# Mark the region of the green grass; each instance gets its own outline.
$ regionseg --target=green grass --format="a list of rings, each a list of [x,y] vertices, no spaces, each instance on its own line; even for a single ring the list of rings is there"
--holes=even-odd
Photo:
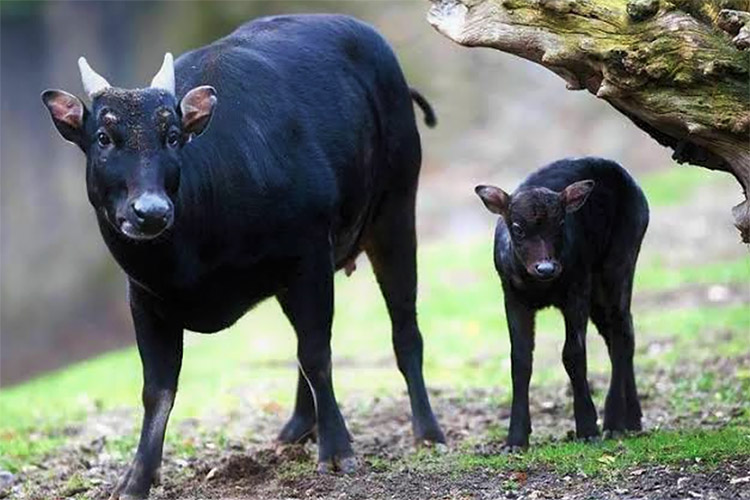
[[[660,356],[667,363],[678,362],[684,358],[684,353],[689,351],[691,361],[699,361],[710,357],[725,356],[739,356],[748,352],[748,333],[750,333],[750,309],[746,303],[741,305],[706,308],[688,308],[672,311],[668,314],[657,311],[642,314],[636,321],[636,329],[640,332],[649,332],[649,339],[654,340],[669,338],[674,344],[672,349]]]
[[[714,184],[729,179],[728,175],[721,177],[715,172],[690,166],[682,166],[676,164],[668,168],[651,173],[638,180],[649,202],[651,208],[675,205],[687,202],[696,194],[701,186]]]
[[[664,290],[690,284],[726,284],[733,283],[737,284],[750,283],[750,259],[744,258],[712,263],[700,266],[689,266],[677,268],[670,267],[665,257],[645,257],[639,264],[635,282],[635,291]]]
[[[420,322],[425,338],[425,375],[430,386],[457,389],[494,386],[507,391],[510,386],[509,351],[500,284],[492,264],[490,233],[479,238],[423,245],[420,249]],[[227,331],[210,337],[186,332],[184,363],[171,427],[184,418],[209,416],[271,405],[290,407],[296,381],[295,336],[275,302],[268,300]],[[0,467],[14,470],[66,442],[59,430],[94,413],[122,407],[133,409],[133,424],[140,425],[141,365],[135,348],[128,348],[93,358],[14,387],[0,389]],[[333,343],[336,391],[341,402],[353,393],[390,394],[405,389],[393,357],[388,316],[365,258],[361,258],[359,271],[351,278],[336,276],[336,312]],[[651,306],[635,311],[638,343],[669,340],[670,348],[655,355],[643,355],[635,361],[642,364],[679,363],[687,356],[694,360],[712,356],[733,356],[747,352],[746,334],[750,329],[750,311],[746,305],[688,308],[665,311]],[[664,291],[691,284],[750,284],[750,262],[747,258],[679,267],[665,265],[664,258],[644,252],[636,277],[636,293]],[[560,384],[566,377],[559,360],[563,340],[562,323],[557,312],[548,309],[538,315],[534,384]],[[672,168],[642,180],[653,206],[682,202],[709,180],[700,169]],[[591,372],[608,372],[608,363],[604,345],[592,329],[589,353]],[[189,454],[189,445],[174,440],[173,444]]]
[[[715,465],[728,458],[750,456],[750,426],[733,426],[714,431],[696,429],[654,432],[642,436],[630,437],[620,440],[607,440],[594,444],[575,441],[551,444],[530,448],[525,454],[484,456],[463,454],[458,457],[457,464],[461,469],[488,468],[504,471],[546,468],[561,474],[583,473],[592,476],[597,476],[636,466],[654,464],[690,464]]]
[[[495,276],[477,267],[475,255],[483,250],[481,243],[451,249],[449,245],[433,245],[422,252],[425,266],[444,270],[422,278],[420,318],[426,339],[426,369],[433,385],[460,383],[466,386],[486,385],[488,375],[495,379],[500,373],[479,372],[472,375],[473,366],[494,362],[507,354],[507,338],[501,291]],[[235,408],[240,401],[233,391],[237,386],[263,386],[280,377],[284,383],[273,383],[268,398],[286,405],[291,399],[294,376],[294,335],[274,302],[267,302],[229,331],[211,337],[188,333],[180,392],[191,397],[179,397],[175,413],[179,417],[200,416],[205,406],[205,397],[225,409]],[[0,392],[1,429],[18,429],[40,424],[55,427],[80,418],[95,408],[139,407],[141,376],[140,362],[134,348],[127,348],[83,362]],[[337,378],[343,392],[362,388],[363,383],[376,390],[401,389],[401,380],[392,357],[388,322],[382,300],[355,300],[378,294],[369,272],[363,269],[361,274],[349,280],[339,277],[334,346],[336,360],[344,366],[339,370],[358,374],[353,385]],[[750,324],[747,307],[739,306],[676,310],[667,315],[657,309],[635,315],[638,331],[649,331],[652,336],[679,336],[689,341],[709,332],[746,331]],[[750,280],[750,267],[745,261],[670,271],[671,280],[648,278],[652,274],[662,274],[666,271],[658,266],[641,266],[639,278],[646,290],[662,282],[668,287],[692,283],[726,283]],[[562,324],[557,312],[548,310],[539,314],[538,334],[562,342]],[[722,346],[731,353],[743,347],[740,338]],[[365,376],[374,373],[391,374],[385,378]],[[497,362],[497,372],[508,370]],[[452,268],[446,270],[446,262],[453,260]],[[455,369],[466,371],[455,375]]]
[[[0,431],[0,469],[15,473],[24,465],[56,449],[65,444],[65,438],[52,430],[40,432],[34,432],[29,429],[22,428],[17,430],[8,430]]]

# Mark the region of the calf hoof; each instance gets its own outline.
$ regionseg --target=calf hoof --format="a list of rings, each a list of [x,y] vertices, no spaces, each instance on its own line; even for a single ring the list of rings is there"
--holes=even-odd
[[[636,419],[627,419],[613,422],[611,421],[607,422],[606,419],[603,427],[605,435],[615,435],[614,437],[620,436],[632,432],[640,432],[642,428],[640,417]]]
[[[507,449],[512,450],[515,452],[521,451],[527,449],[529,445],[529,438],[530,432],[525,432],[522,430],[520,431],[516,429],[510,429],[507,436],[503,449]]]
[[[601,441],[601,437],[598,433],[594,435],[585,436],[576,438],[578,441],[586,443],[596,443]]]
[[[601,433],[597,425],[594,424],[593,427],[587,427],[581,428],[576,430],[576,439],[580,441],[587,442],[594,442],[599,441],[601,437]]]
[[[507,443],[501,447],[500,452],[501,455],[510,455],[521,454],[527,450],[528,445],[515,445]]]
[[[355,473],[358,467],[358,463],[356,457],[352,455],[353,456],[337,457],[333,457],[332,459],[319,461],[317,468],[317,472],[321,474],[331,474],[335,472],[339,472],[343,474],[351,474]]]
[[[284,426],[278,436],[277,441],[284,444],[303,444],[308,441],[316,442],[316,425],[315,420],[303,417],[293,416]]]
[[[639,416],[638,418],[628,419],[626,422],[625,426],[626,430],[634,432],[639,432],[643,430],[641,418]]]
[[[505,443],[502,447],[500,454],[516,454],[525,451],[529,445],[529,435],[522,433],[514,433],[512,429],[509,433]]]
[[[616,429],[605,429],[602,436],[604,440],[616,440],[625,437],[626,433],[625,431]]]

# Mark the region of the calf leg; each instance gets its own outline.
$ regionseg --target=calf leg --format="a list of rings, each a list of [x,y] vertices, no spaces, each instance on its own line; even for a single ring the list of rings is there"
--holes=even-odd
[[[505,296],[505,306],[511,343],[511,363],[513,395],[509,430],[507,440],[507,445],[510,449],[527,447],[529,442],[529,436],[532,431],[529,407],[529,387],[532,369],[534,342],[534,312],[524,305],[514,299],[507,290]]]
[[[332,381],[331,352],[330,342],[333,311],[333,265],[330,245],[313,244],[311,254],[303,258],[287,289],[277,297],[282,308],[292,324],[298,337],[297,355],[301,371],[312,391],[318,430],[318,471],[327,472],[337,469],[346,472],[353,471],[356,464],[347,429],[335,398]],[[303,393],[303,405],[307,403]]]
[[[142,363],[144,383],[142,395],[144,414],[139,444],[133,462],[111,495],[110,500],[140,499],[147,497],[152,483],[157,481],[159,468],[161,464],[164,438],[168,419],[174,402],[182,359],[183,339],[183,332],[181,327],[169,323],[154,312],[145,293],[136,286],[131,284],[130,291],[130,304],[135,327],[138,348]]]
[[[580,288],[573,287],[575,291],[564,308],[563,313],[565,318],[566,336],[562,357],[564,366],[572,384],[574,399],[574,408],[576,427],[576,434],[579,439],[589,439],[599,435],[596,410],[593,403],[587,378],[586,341],[586,330],[588,318],[588,293],[580,293]]]
[[[624,429],[637,431],[642,429],[641,421],[642,412],[637,394],[633,363],[635,343],[632,317],[629,311],[624,311],[616,313],[613,328],[613,338],[617,343],[617,349],[612,357],[613,371],[615,364],[621,367],[625,407]],[[607,428],[606,416],[605,412],[605,428]]]
[[[392,325],[392,339],[398,367],[406,382],[411,404],[413,433],[417,443],[432,442],[444,443],[445,439],[431,408],[423,377],[423,340],[417,323],[416,310],[417,278],[416,257],[416,240],[414,214],[414,192],[403,197],[384,200],[366,241],[365,248],[385,300]]]
[[[633,278],[637,252],[637,247],[635,252],[622,255],[617,251],[609,260],[609,265],[595,284],[596,293],[592,307],[592,320],[606,340],[612,367],[610,386],[605,405],[604,426],[605,431],[616,432],[627,430],[640,430],[642,414],[636,388],[633,362],[635,343],[632,317],[630,311]],[[624,244],[620,244],[616,249],[629,248]]]
[[[303,443],[310,439],[314,439],[316,421],[315,414],[315,407],[313,395],[309,385],[301,369],[299,368],[294,411],[292,416],[282,429],[277,439],[282,443],[293,444]]]
[[[634,350],[634,337],[632,319],[629,311],[619,311],[617,305],[607,308],[603,306],[595,306],[592,310],[592,320],[606,341],[612,367],[610,385],[605,405],[604,426],[605,431],[616,432],[641,429],[641,409],[636,390],[633,362]]]

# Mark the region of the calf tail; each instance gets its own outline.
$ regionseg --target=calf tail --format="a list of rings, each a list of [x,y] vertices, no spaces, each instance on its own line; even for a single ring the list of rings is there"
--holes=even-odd
[[[414,101],[422,110],[424,114],[424,119],[425,123],[428,127],[432,128],[436,125],[437,121],[436,116],[432,107],[423,95],[413,88],[409,88],[411,97]]]

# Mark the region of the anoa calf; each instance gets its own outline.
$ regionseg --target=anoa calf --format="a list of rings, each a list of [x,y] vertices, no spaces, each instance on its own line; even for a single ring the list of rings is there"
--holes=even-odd
[[[82,58],[79,62],[83,84],[91,100],[90,108],[72,94],[55,90],[45,92],[42,97],[59,132],[85,152],[88,195],[107,246],[128,277],[130,302],[144,375],[142,432],[135,457],[112,498],[146,498],[160,466],[166,425],[174,401],[182,359],[183,329],[209,333],[228,327],[259,301],[274,295],[297,333],[299,369],[295,409],[277,439],[285,443],[301,442],[317,432],[320,470],[352,470],[355,465],[350,437],[335,399],[332,383],[330,338],[333,312],[333,274],[338,268],[352,269],[353,260],[363,249],[371,261],[390,315],[397,363],[406,380],[411,401],[413,430],[417,441],[445,441],[431,409],[422,374],[422,338],[416,321],[416,246],[414,209],[422,151],[411,100],[423,108],[429,125],[435,120],[428,102],[408,86],[390,47],[372,28],[349,17],[330,15],[264,17],[244,25],[226,37],[174,60],[169,53],[149,88],[133,90],[114,88]]]
[[[630,307],[634,272],[639,251],[649,221],[649,210],[645,196],[630,175],[615,162],[597,158],[559,160],[530,175],[511,195],[494,186],[478,186],[475,191],[490,211],[501,216],[496,225],[494,261],[502,282],[511,347],[513,398],[507,445],[511,450],[528,446],[531,424],[528,395],[534,345],[534,319],[536,311],[549,306],[557,307],[564,316],[566,334],[562,359],[572,385],[577,438],[587,439],[598,436],[597,414],[587,381],[586,338],[587,321],[591,319],[606,342],[612,367],[610,385],[606,400],[603,426],[605,431],[612,432],[641,429],[641,412],[633,369],[634,335]]]

